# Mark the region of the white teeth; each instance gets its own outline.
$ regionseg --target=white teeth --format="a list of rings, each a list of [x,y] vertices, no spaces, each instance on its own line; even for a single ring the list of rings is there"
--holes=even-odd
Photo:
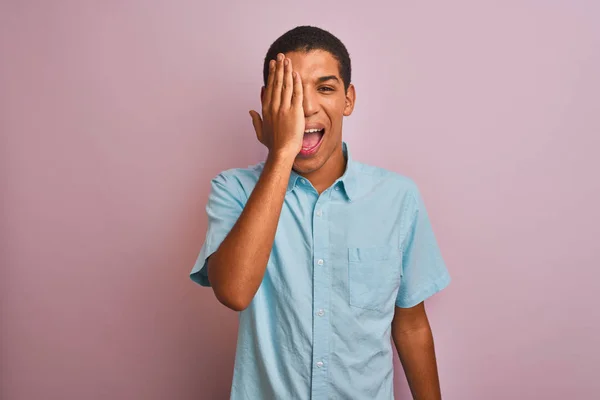
[[[319,132],[322,130],[320,129],[307,129],[309,130],[305,130],[304,133],[314,133]]]

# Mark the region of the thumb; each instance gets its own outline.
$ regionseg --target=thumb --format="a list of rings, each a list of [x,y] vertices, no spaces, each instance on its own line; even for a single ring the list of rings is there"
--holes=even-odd
[[[256,111],[253,110],[249,111],[249,112],[252,119],[252,123],[256,133],[258,139],[261,143],[263,142],[262,137],[262,120],[260,116]]]

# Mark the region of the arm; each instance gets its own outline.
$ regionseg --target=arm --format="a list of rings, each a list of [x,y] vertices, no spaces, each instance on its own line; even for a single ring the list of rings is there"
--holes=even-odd
[[[416,306],[409,308],[396,307],[392,325],[392,336],[404,370],[414,399],[419,400],[441,400],[441,394],[432,333],[428,320],[423,301]]]
[[[245,309],[250,303],[262,281],[271,251],[287,187],[294,161],[301,148],[304,131],[304,112],[302,106],[302,84],[298,73],[293,79],[291,61],[280,55],[277,62],[271,61],[268,83],[263,93],[263,115],[265,119],[264,130],[262,120],[254,110],[251,114],[258,139],[269,148],[269,154],[263,171],[239,218],[219,247],[208,259],[208,276],[217,299],[226,306],[237,311]]]
[[[217,299],[226,306],[237,311],[241,311],[247,307],[257,290],[263,278],[272,247],[293,161],[285,158],[270,158],[265,164],[265,168],[242,213],[231,231],[215,253],[208,258],[208,276]]]

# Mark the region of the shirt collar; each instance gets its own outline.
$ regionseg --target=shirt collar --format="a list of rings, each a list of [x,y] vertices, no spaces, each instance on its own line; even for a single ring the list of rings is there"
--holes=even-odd
[[[297,183],[297,181],[301,178],[299,174],[298,174],[293,170],[292,169],[291,174],[288,184],[287,192],[288,192],[292,191],[295,187]]]
[[[352,159],[350,150],[346,142],[343,142],[343,151],[347,161],[346,169],[340,180],[344,186],[344,189],[349,200],[351,201],[357,196],[358,186],[358,173],[359,165]]]
[[[351,156],[347,142],[342,142],[343,152],[346,159],[346,170],[342,176],[334,182],[333,186],[338,185],[340,181],[342,186],[343,185],[345,193],[349,201],[353,200],[357,194],[358,185],[357,181],[358,173],[358,166]],[[288,185],[287,192],[293,191],[298,182],[298,180],[303,178],[299,174],[292,170]]]

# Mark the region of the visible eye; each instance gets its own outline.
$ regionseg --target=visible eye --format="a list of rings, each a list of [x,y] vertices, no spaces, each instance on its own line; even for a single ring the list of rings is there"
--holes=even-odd
[[[330,91],[334,91],[334,88],[325,86],[318,88],[319,91],[327,92]]]

